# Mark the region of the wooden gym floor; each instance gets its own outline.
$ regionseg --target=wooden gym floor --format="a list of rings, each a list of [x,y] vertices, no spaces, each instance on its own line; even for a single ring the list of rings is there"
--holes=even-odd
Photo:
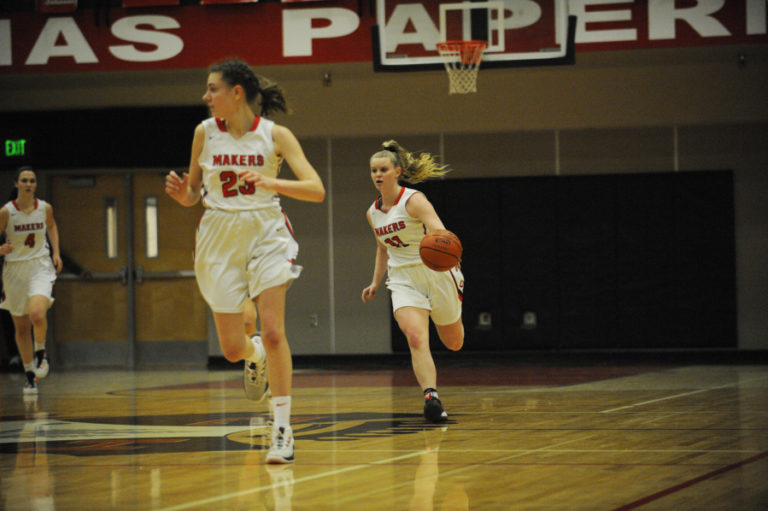
[[[407,364],[296,370],[292,421],[296,437],[296,464],[270,467],[263,463],[269,426],[266,402],[253,404],[244,398],[238,370],[117,371],[60,371],[54,366],[35,401],[22,397],[22,374],[0,374],[0,510],[268,510],[273,511],[324,510],[768,510],[768,365],[739,365],[562,363],[469,360],[438,367],[441,396],[451,420],[435,426],[421,418],[421,396]]]

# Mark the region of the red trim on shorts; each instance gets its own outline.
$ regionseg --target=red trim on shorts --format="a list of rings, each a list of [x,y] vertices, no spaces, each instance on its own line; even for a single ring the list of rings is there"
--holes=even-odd
[[[453,271],[449,271],[451,277],[454,283],[457,293],[460,302],[463,302],[463,288],[460,287],[458,282],[456,280],[455,273],[454,275]]]
[[[281,208],[281,211],[283,215],[286,226],[291,235],[294,239],[295,241],[296,237],[289,219],[285,210]]]

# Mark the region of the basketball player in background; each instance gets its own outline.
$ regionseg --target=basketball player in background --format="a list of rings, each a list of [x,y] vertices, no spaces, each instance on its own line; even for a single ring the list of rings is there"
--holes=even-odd
[[[48,375],[49,363],[45,348],[47,329],[47,312],[54,300],[52,293],[57,274],[62,271],[62,260],[60,255],[59,236],[51,205],[35,196],[37,185],[36,174],[32,168],[24,166],[18,169],[14,178],[17,197],[0,208],[0,232],[4,232],[5,241],[0,247],[0,255],[5,257],[2,274],[3,284],[3,294],[0,308],[10,311],[14,325],[15,339],[25,372],[24,394],[34,394],[38,392],[38,380]]]
[[[377,248],[372,282],[362,292],[363,303],[374,298],[385,272],[389,275],[385,284],[391,293],[394,316],[409,345],[414,373],[424,393],[424,417],[433,422],[443,422],[448,417],[438,396],[436,378],[436,369],[429,345],[429,320],[431,316],[442,343],[453,352],[463,347],[464,333],[461,312],[464,278],[458,266],[446,272],[436,272],[426,267],[419,256],[419,245],[426,232],[446,229],[434,208],[423,193],[401,185],[400,180],[413,184],[447,173],[446,167],[436,163],[429,153],[414,155],[403,148],[394,140],[383,142],[384,149],[373,154],[370,159],[371,178],[380,195],[369,208],[366,215],[376,238]]]
[[[165,192],[185,207],[201,201],[205,209],[197,231],[195,243],[195,274],[202,295],[211,308],[223,354],[231,362],[245,360],[245,389],[249,399],[260,400],[271,389],[271,407],[274,417],[270,448],[266,460],[269,464],[294,462],[294,444],[290,421],[292,378],[292,358],[285,332],[285,298],[290,283],[300,275],[301,267],[295,264],[298,248],[291,226],[280,205],[279,194],[309,202],[322,202],[325,196],[325,189],[316,171],[308,161],[297,139],[289,129],[263,117],[271,112],[288,110],[282,90],[255,75],[245,61],[224,60],[210,68],[204,98],[212,116],[197,126],[194,133],[189,171],[180,176],[172,170],[166,177]],[[244,333],[246,300],[254,300],[258,312],[261,335],[248,338]],[[296,179],[277,178],[283,160],[288,163]],[[260,116],[253,111],[258,99]]]

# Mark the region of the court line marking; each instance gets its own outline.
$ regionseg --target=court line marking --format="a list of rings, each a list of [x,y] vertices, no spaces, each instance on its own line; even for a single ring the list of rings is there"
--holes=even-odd
[[[654,501],[722,474],[749,464],[760,460],[768,456],[768,450],[741,461],[725,466],[689,480],[641,498],[629,503],[614,509],[613,511],[629,511],[637,508]]]
[[[226,500],[285,486],[288,483],[282,482],[258,487],[208,498],[168,507],[161,508],[157,511],[176,511],[210,504],[224,500]],[[421,455],[425,451],[422,450],[395,457],[352,466],[303,477],[294,480],[294,484],[315,480],[365,468],[375,465],[385,464]]]
[[[567,444],[580,441],[586,440],[594,437],[591,436],[582,438],[570,440],[547,446],[545,446],[534,449],[523,450],[511,456],[506,456],[490,461],[479,462],[461,466],[451,470],[439,470],[439,477],[442,478],[449,476],[476,469],[478,465],[494,464],[501,460],[515,458],[527,455],[533,453],[543,451]],[[358,500],[362,497],[366,497],[400,488],[414,485],[418,481],[429,478],[431,476],[425,476],[420,478],[414,478],[413,480],[384,487],[369,491],[364,494],[359,493],[355,495],[334,502],[337,504],[343,504],[349,501]],[[450,450],[443,450],[439,449],[431,452],[455,452]],[[426,450],[422,450],[417,453],[421,455],[431,451]],[[478,452],[474,450],[467,450],[467,452]]]
[[[594,437],[594,435],[590,435],[585,437],[569,440],[562,442],[537,448],[519,452],[515,454],[507,456],[503,456],[494,460],[492,463],[497,463],[504,460],[508,460],[535,453],[544,451],[548,451],[555,448],[572,443],[579,442],[590,439]],[[491,462],[485,462],[482,464],[487,464]]]
[[[276,483],[231,493],[220,495],[169,507],[160,508],[158,511],[176,511],[206,505],[263,491],[284,486],[287,483]],[[303,477],[294,480],[294,484],[310,481],[336,475],[369,467],[373,465],[379,465],[420,456],[426,452],[425,450],[420,450],[411,453],[382,460],[373,461],[365,464],[361,464]],[[545,451],[554,448],[571,443],[577,442],[592,438],[592,436],[582,438],[574,439],[563,442],[534,449],[525,450],[510,456],[504,456],[494,461],[494,463],[506,459],[511,459],[537,452]],[[468,467],[462,467],[451,472],[466,470],[476,467],[473,465]]]
[[[685,397],[706,392],[713,390],[717,390],[744,384],[750,383],[759,379],[757,378],[747,380],[738,382],[734,382],[722,385],[681,393],[636,403],[600,411],[599,413],[609,413],[645,405],[678,398]],[[764,378],[758,378],[761,380]]]

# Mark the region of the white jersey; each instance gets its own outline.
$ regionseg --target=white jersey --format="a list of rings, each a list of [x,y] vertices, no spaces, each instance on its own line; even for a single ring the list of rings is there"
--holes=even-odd
[[[35,199],[35,207],[31,212],[27,213],[20,211],[15,202],[11,201],[4,205],[9,213],[8,223],[5,230],[6,238],[12,245],[13,251],[5,256],[5,261],[19,261],[30,260],[45,257],[51,257],[47,238],[46,213],[46,202],[40,199]]]
[[[255,170],[268,177],[274,178],[278,174],[282,160],[275,154],[272,133],[274,122],[257,115],[251,129],[239,138],[235,138],[229,133],[223,119],[211,118],[204,120],[205,140],[198,162],[202,169],[202,180],[204,191],[202,202],[204,207],[229,211],[238,211],[260,209],[279,206],[279,197],[275,192],[254,186],[239,179],[238,172],[245,170]]]
[[[369,207],[369,213],[374,231],[378,239],[387,247],[388,259],[388,267],[393,268],[418,264],[423,264],[419,252],[419,245],[426,232],[426,228],[422,222],[408,214],[406,207],[408,201],[413,194],[422,192],[410,188],[402,187],[400,194],[391,209],[386,213],[381,210],[381,196]]]

